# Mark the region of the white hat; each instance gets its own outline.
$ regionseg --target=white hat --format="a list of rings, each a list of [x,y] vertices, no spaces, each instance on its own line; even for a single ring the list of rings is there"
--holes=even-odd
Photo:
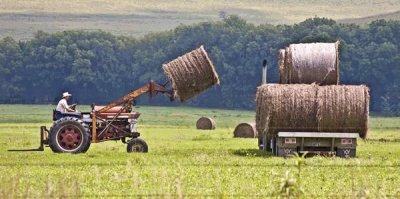
[[[64,92],[63,94],[63,98],[68,97],[66,96],[71,96],[73,95],[67,92]]]

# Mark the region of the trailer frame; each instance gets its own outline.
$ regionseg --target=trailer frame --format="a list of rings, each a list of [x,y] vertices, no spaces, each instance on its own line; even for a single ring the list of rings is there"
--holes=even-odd
[[[287,157],[292,155],[295,153],[303,154],[306,153],[309,155],[316,155],[335,156],[348,158],[352,157],[356,157],[357,139],[360,135],[358,133],[336,132],[278,132],[278,135],[273,136],[269,139],[265,135],[261,137],[260,144],[260,150],[270,150],[272,154],[280,157]]]

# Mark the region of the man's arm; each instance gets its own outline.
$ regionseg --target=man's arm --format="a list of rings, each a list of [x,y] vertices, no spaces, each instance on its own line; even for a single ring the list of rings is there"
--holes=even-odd
[[[69,107],[67,103],[65,99],[62,103],[63,108],[64,108],[69,112],[75,112],[75,109],[74,111],[71,107],[70,109],[70,105]]]

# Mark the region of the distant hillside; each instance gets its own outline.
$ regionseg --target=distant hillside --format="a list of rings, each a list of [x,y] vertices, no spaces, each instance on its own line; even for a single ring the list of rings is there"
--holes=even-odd
[[[398,11],[389,13],[374,15],[365,17],[357,18],[351,18],[338,20],[338,22],[345,23],[356,23],[360,24],[367,23],[380,19],[395,20],[400,20],[400,11]]]
[[[32,34],[40,30],[48,32],[54,32],[68,30],[96,30],[101,29],[118,35],[141,36],[150,32],[171,29],[181,24],[190,24],[202,21],[216,21],[228,15],[238,15],[250,22],[257,24],[265,23],[276,24],[291,24],[300,22],[311,17],[326,17],[345,22],[355,22],[360,23],[370,21],[370,15],[373,19],[391,17],[383,13],[398,13],[400,9],[400,0],[381,0],[377,1],[365,0],[251,0],[244,1],[234,0],[214,0],[192,1],[171,0],[165,1],[157,0],[116,0],[112,1],[106,0],[26,0],[22,1],[8,0],[0,0],[0,37],[9,36],[19,39],[27,39],[32,38]]]

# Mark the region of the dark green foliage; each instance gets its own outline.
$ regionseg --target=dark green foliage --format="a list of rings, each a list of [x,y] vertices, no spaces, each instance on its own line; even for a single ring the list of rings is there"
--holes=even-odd
[[[24,86],[20,84],[22,80],[21,71],[22,73],[22,59],[21,50],[18,44],[15,40],[10,37],[6,37],[0,41],[0,101],[6,101],[14,103],[19,101],[22,97],[22,93]]]
[[[333,42],[339,39],[341,43],[341,78],[341,84],[367,84],[371,89],[371,111],[393,114],[400,114],[400,54],[399,50],[400,38],[400,22],[380,20],[363,27],[352,24],[338,24],[333,20],[322,18],[313,18],[292,26],[284,25],[273,26],[267,24],[255,26],[236,16],[229,16],[218,22],[208,22],[187,26],[181,25],[173,30],[149,34],[139,39],[128,37],[118,37],[102,31],[93,32],[75,31],[66,31],[53,34],[38,32],[32,40],[18,43],[11,38],[5,38],[0,41],[0,102],[7,103],[25,102],[46,103],[57,101],[63,91],[73,92],[75,100],[80,103],[107,103],[144,84],[151,79],[164,83],[166,79],[162,70],[161,65],[170,61],[183,54],[204,44],[215,65],[221,80],[221,86],[209,90],[203,94],[189,101],[189,105],[197,106],[253,109],[256,88],[261,80],[261,64],[263,59],[268,59],[268,82],[278,82],[279,77],[277,64],[278,50],[291,43],[308,42]],[[169,99],[158,97],[150,101],[145,97],[137,101],[141,104],[150,104],[170,105]]]

